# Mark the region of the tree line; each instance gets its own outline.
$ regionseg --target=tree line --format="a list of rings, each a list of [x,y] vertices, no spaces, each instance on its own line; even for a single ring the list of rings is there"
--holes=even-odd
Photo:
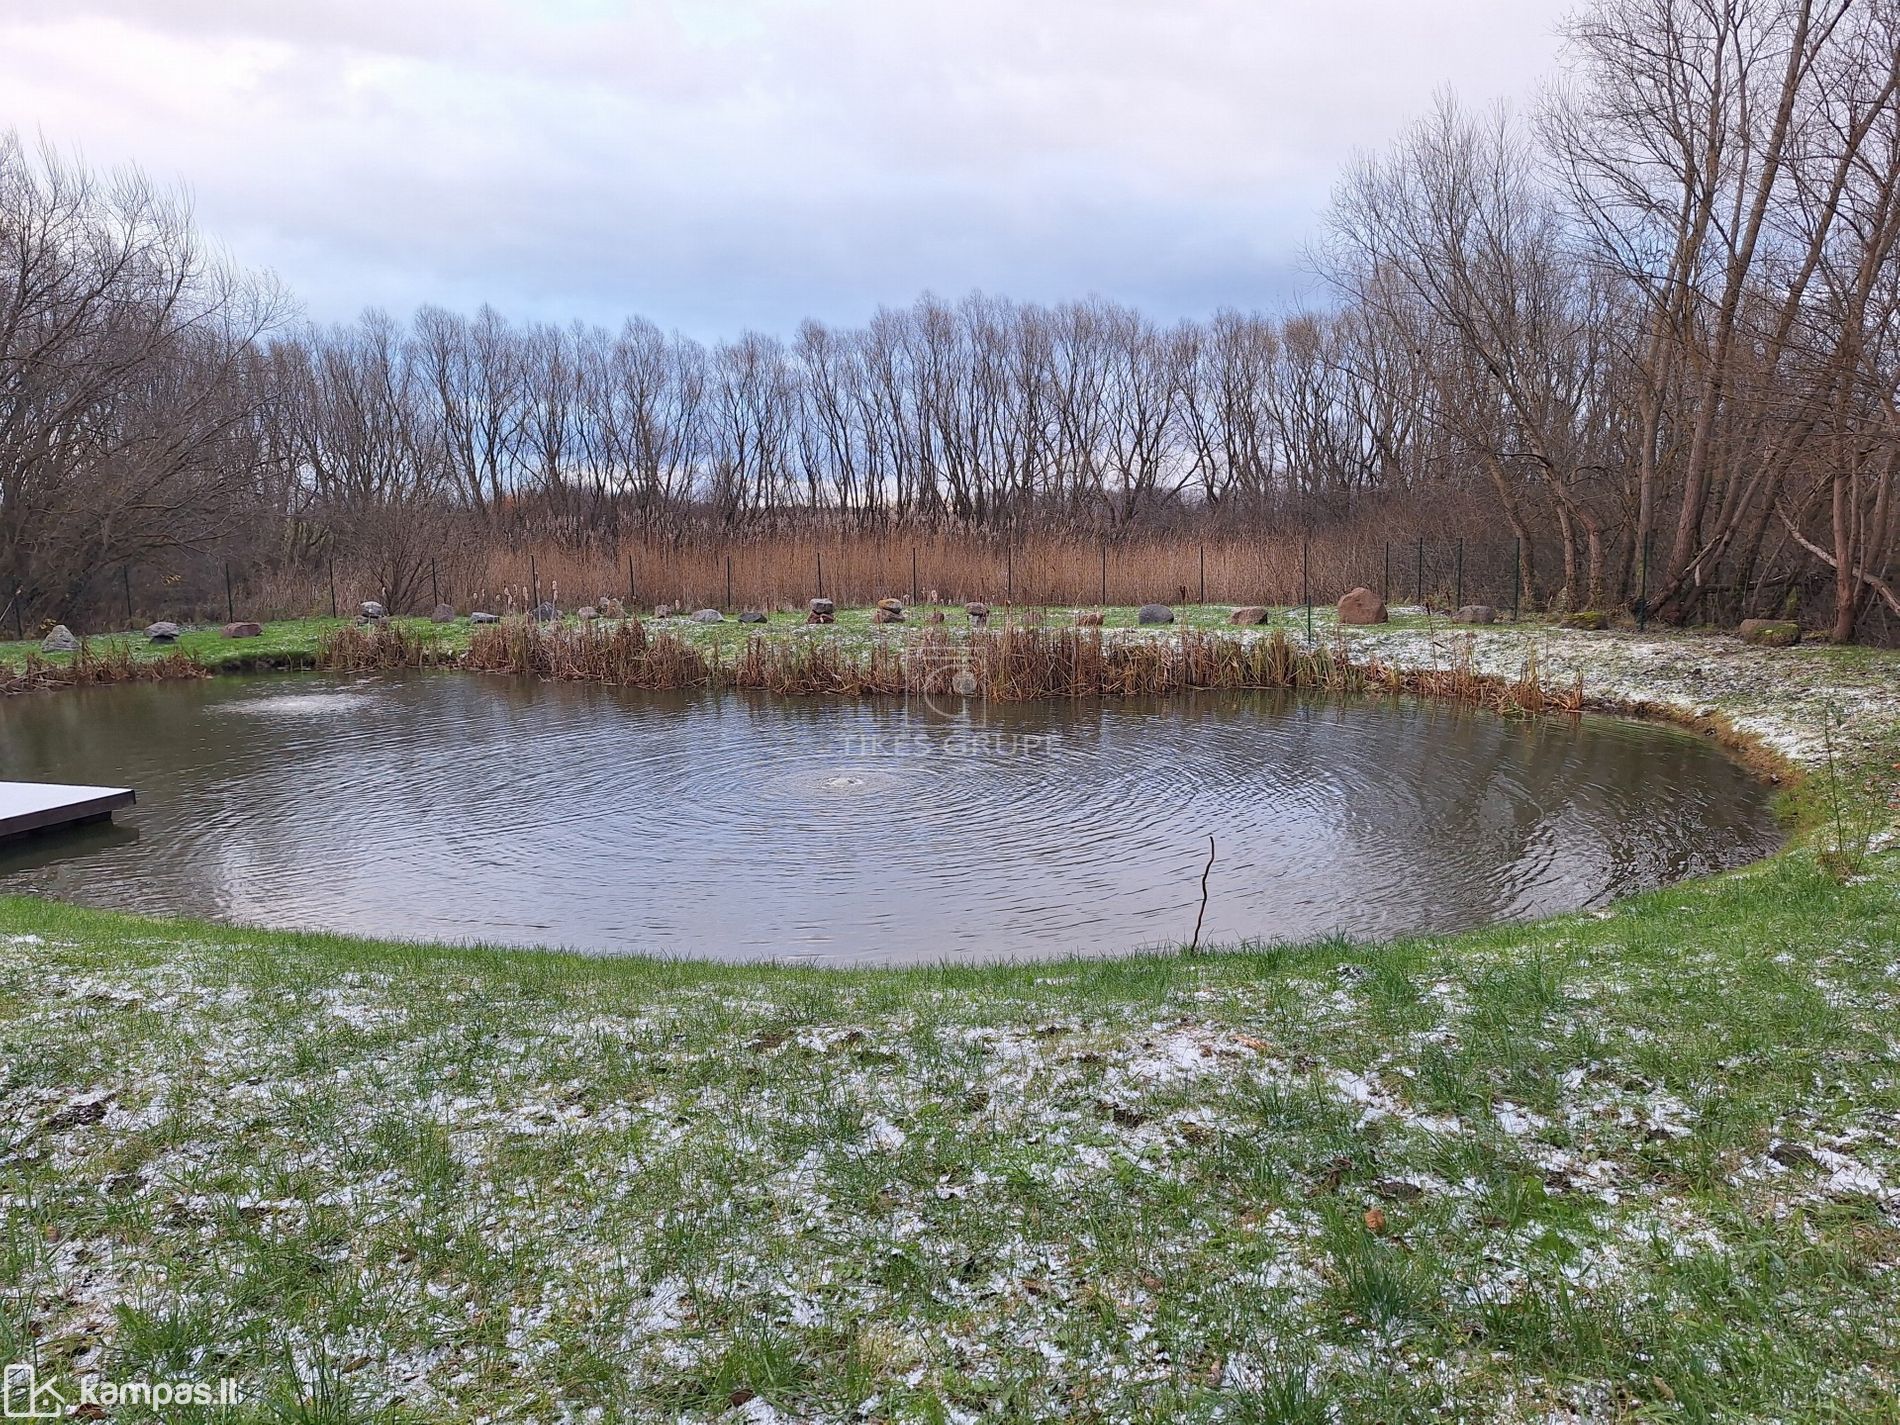
[[[839,528],[1091,533],[1109,539],[1309,529],[1392,509],[1478,508],[1515,539],[1528,601],[1574,608],[1634,605],[1678,623],[1800,608],[1844,640],[1900,617],[1900,260],[1900,0],[1602,0],[1567,26],[1565,71],[1532,113],[1471,113],[1451,99],[1341,177],[1313,256],[1333,295],[1322,310],[1166,323],[1106,299],[1037,306],[981,295],[878,311],[867,323],[701,342],[632,317],[618,327],[511,322],[489,309],[311,326],[273,283],[210,252],[181,201],[135,173],[99,174],[0,136],[0,596],[33,616],[65,616],[105,597],[117,569],[218,552],[292,569],[347,555],[405,584],[442,548],[551,542],[574,548]]]

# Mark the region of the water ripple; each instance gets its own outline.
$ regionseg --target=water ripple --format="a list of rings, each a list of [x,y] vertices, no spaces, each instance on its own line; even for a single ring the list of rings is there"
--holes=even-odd
[[[0,854],[0,890],[30,889],[111,906],[374,934],[827,962],[1108,953],[1183,940],[1192,930],[1210,833],[1216,840],[1206,939],[1412,934],[1576,907],[1765,853],[1776,839],[1762,790],[1704,741],[1667,729],[1600,720],[1524,723],[1413,703],[1306,702],[1257,695],[947,710],[911,704],[647,694],[436,674],[329,680],[293,676],[77,691],[0,708],[0,765],[10,777],[124,782],[140,788],[134,836]]]

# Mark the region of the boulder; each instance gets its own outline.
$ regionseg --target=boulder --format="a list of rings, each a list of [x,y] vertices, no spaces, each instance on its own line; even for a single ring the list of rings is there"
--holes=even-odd
[[[1560,621],[1561,626],[1568,629],[1592,631],[1600,631],[1607,627],[1607,617],[1602,611],[1586,610],[1565,615]]]
[[[360,614],[363,619],[370,620],[381,620],[387,617],[387,611],[384,605],[377,601],[370,600],[360,603]]]
[[[622,601],[615,599],[606,599],[599,605],[599,612],[601,616],[609,619],[620,620],[626,618],[626,608]]]
[[[1249,606],[1234,609],[1230,614],[1228,620],[1230,624],[1242,626],[1255,626],[1265,623],[1269,617],[1269,610],[1261,606]]]
[[[80,644],[78,639],[66,625],[58,624],[47,633],[41,643],[41,651],[52,653],[73,653],[79,650]]]
[[[1339,623],[1353,625],[1368,625],[1388,622],[1388,611],[1384,602],[1370,590],[1363,587],[1356,587],[1339,599],[1337,606],[1337,614]]]
[[[964,610],[970,622],[979,625],[986,623],[990,610],[988,604],[978,601],[971,601],[964,604]]]
[[[893,597],[888,597],[878,601],[876,608],[901,616],[905,611],[905,605],[901,600]]]
[[[544,600],[536,604],[531,611],[531,617],[538,622],[552,622],[558,620],[560,616],[557,606],[553,602]]]
[[[600,616],[598,610],[592,606],[583,606],[577,612],[577,617],[585,622],[591,622]]]
[[[738,621],[742,624],[761,625],[769,622],[768,614],[760,610],[750,609],[742,612],[738,617]]]
[[[1460,607],[1453,615],[1453,621],[1460,623],[1489,625],[1496,622],[1496,610],[1491,606],[1473,604]]]
[[[675,612],[673,606],[666,604],[658,604],[653,611],[653,616],[657,619],[665,619],[673,616]]]
[[[455,621],[456,615],[454,608],[447,603],[438,603],[432,614],[432,621],[438,624],[447,624]]]
[[[260,637],[263,630],[257,622],[239,621],[226,624],[221,631],[221,636],[228,639]]]
[[[823,598],[815,598],[809,601],[809,611],[814,614],[835,615],[836,607],[834,601]]]
[[[693,621],[700,624],[712,624],[724,622],[724,617],[722,612],[716,609],[706,608],[696,611],[692,616]]]
[[[1757,646],[1784,647],[1796,644],[1800,638],[1799,624],[1787,620],[1747,619],[1740,624],[1738,632],[1744,642]]]
[[[1138,609],[1137,622],[1142,625],[1160,625],[1173,624],[1175,617],[1173,611],[1167,606],[1156,604],[1145,604]]]
[[[1104,614],[1098,610],[1077,611],[1075,618],[1076,627],[1101,627],[1104,622]]]
[[[901,607],[894,609],[889,608],[882,603],[871,610],[871,622],[875,625],[883,625],[905,622],[905,615]]]
[[[151,643],[173,643],[181,636],[181,628],[177,623],[169,621],[158,621],[145,628],[145,635]]]
[[[484,611],[475,611],[469,617],[470,623],[476,625],[485,625],[496,624],[501,621],[500,616]]]

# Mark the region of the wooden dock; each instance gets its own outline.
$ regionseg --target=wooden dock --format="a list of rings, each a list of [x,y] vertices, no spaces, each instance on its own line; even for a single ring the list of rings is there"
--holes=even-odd
[[[120,788],[0,781],[0,841],[19,836],[107,820],[116,809],[136,803],[134,790]]]

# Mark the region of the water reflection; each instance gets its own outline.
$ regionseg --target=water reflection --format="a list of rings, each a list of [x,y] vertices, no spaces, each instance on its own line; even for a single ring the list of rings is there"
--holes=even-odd
[[[426,674],[343,680],[290,676],[64,692],[0,703],[0,776],[135,785],[141,800],[121,824],[141,834],[0,847],[0,890],[30,890],[113,907],[378,934],[751,958],[869,961],[1103,953],[1181,940],[1192,928],[1208,834],[1218,842],[1205,937],[1215,939],[1400,934],[1573,908],[1766,853],[1777,840],[1762,790],[1707,742],[1670,729],[1598,719],[1513,723],[1457,707],[1214,694],[1178,700],[990,706],[638,693],[587,686]]]

